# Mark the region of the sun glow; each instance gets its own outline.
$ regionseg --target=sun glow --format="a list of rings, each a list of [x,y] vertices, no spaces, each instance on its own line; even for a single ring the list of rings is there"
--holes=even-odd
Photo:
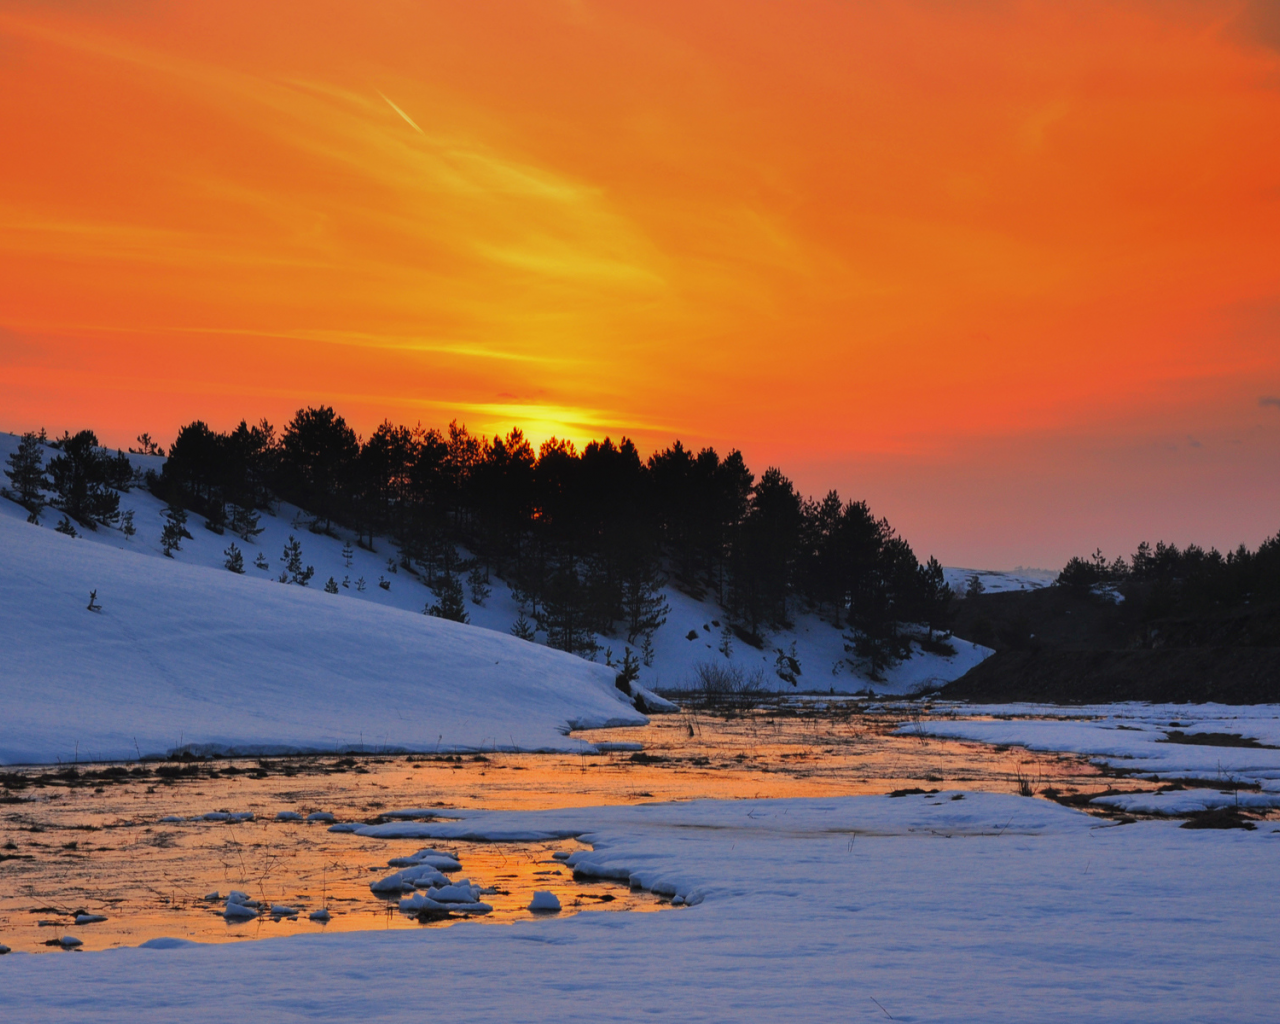
[[[1014,535],[1074,528],[1059,494],[1011,516],[1008,494],[1049,460],[1099,505],[1142,459],[1169,489],[1227,488],[1238,510],[1280,497],[1253,482],[1280,451],[1280,415],[1257,398],[1280,392],[1280,36],[1259,5],[823,3],[477,3],[461,5],[217,5],[71,7],[0,1],[0,133],[13,143],[0,168],[0,427],[93,427],[119,445],[143,428],[164,436],[197,415],[222,426],[264,414],[282,422],[302,402],[334,402],[366,433],[385,417],[572,438],[628,433],[646,447],[672,438],[745,449],[754,466],[780,460],[812,491],[832,485],[876,499],[928,549],[987,531],[972,557],[1035,561]],[[1217,523],[1230,543],[1274,530],[1263,514],[1217,514],[1193,502],[1192,522]]]

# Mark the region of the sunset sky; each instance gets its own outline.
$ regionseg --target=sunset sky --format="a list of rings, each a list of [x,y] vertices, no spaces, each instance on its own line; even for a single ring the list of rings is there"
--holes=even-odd
[[[265,415],[279,427],[301,403],[332,403],[364,434],[386,419],[442,426],[454,417],[487,434],[521,424],[534,439],[629,434],[647,451],[678,436],[695,446],[740,447],[756,472],[778,463],[804,491],[867,499],[925,555],[959,566],[1059,565],[1075,551],[1130,551],[1142,538],[1251,546],[1280,528],[1280,4],[1234,2],[1012,3],[700,0],[308,3],[0,2],[0,430],[91,428],[121,447],[145,429],[167,444],[180,424],[199,417],[222,429]]]

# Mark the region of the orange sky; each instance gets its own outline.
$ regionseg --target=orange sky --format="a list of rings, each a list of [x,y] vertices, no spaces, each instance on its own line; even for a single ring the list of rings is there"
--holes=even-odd
[[[222,427],[264,414],[280,425],[301,402],[331,401],[365,433],[385,417],[441,425],[456,416],[482,432],[523,424],[535,438],[629,433],[647,447],[673,438],[743,448],[756,471],[776,461],[812,493],[834,486],[888,514],[918,549],[954,564],[1058,564],[1074,550],[1130,547],[1143,537],[1251,544],[1280,528],[1280,405],[1261,401],[1280,394],[1280,12],[1268,3],[952,3],[692,0],[399,3],[0,3],[0,430],[91,426],[116,445],[145,429],[164,439],[196,416]]]

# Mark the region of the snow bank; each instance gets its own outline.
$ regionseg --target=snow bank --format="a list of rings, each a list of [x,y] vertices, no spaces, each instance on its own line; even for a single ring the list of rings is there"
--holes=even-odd
[[[569,729],[645,723],[614,685],[614,670],[502,634],[322,592],[129,553],[0,515],[0,649],[3,653],[3,713],[0,717],[0,764],[125,759],[176,751],[246,754],[352,750],[579,750],[585,745],[566,736]],[[87,611],[90,590],[96,590],[101,612]]]
[[[1225,784],[1257,784],[1268,790],[1280,786],[1280,705],[1229,706],[1223,705],[1155,705],[1124,703],[1070,708],[1024,704],[1006,705],[936,705],[934,711],[1006,716],[992,720],[961,717],[943,720],[926,720],[903,727],[899,732],[1023,747],[1032,750],[1078,754],[1152,778],[1182,778],[1211,780]],[[1221,745],[1203,741],[1236,735],[1261,745],[1256,747]]]

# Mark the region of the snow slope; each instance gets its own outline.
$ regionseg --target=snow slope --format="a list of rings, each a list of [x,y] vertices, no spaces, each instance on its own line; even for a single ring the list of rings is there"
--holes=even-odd
[[[1009,571],[984,570],[955,567],[948,567],[944,569],[944,581],[959,595],[964,595],[967,591],[971,577],[977,576],[985,593],[1001,593],[1010,591],[1039,589],[1053,584],[1059,573],[1049,570],[1019,568]]]
[[[464,924],[441,930],[350,933],[204,946],[163,939],[146,948],[80,954],[12,955],[0,959],[0,989],[7,1018],[56,1022],[222,1021],[247,1011],[271,1021],[416,1021],[423,1017],[474,1022],[699,1021],[836,1021],[1059,1022],[1274,1021],[1280,1000],[1280,834],[1183,830],[1168,821],[1115,826],[1042,801],[1003,795],[946,793],[924,797],[684,803],[524,813],[472,813],[456,824],[415,825],[419,835],[586,835],[593,847],[575,866],[702,900],[692,907],[645,914],[582,914],[502,926]]]
[[[239,576],[223,570],[140,557],[0,515],[0,763],[119,759],[175,751],[263,753],[313,750],[580,749],[583,743],[566,738],[567,729],[646,722],[614,686],[615,671],[506,635],[316,590]],[[93,589],[102,611],[86,610]]]
[[[957,638],[951,641],[957,653],[949,658],[922,652],[888,672],[884,681],[873,681],[848,665],[842,632],[814,614],[799,612],[793,629],[769,635],[762,651],[731,637],[728,656],[721,652],[723,613],[714,599],[698,601],[670,586],[666,589],[670,616],[654,637],[652,662],[641,669],[640,683],[649,689],[679,690],[691,684],[697,661],[730,662],[749,674],[760,671],[765,688],[790,692],[807,691],[901,695],[941,685],[959,677],[991,653],[988,649]],[[396,566],[397,549],[387,538],[377,538],[374,553],[356,547],[353,535],[328,536],[309,532],[310,519],[294,506],[281,503],[278,515],[261,515],[262,533],[252,542],[206,530],[201,516],[191,513],[187,529],[193,535],[169,561],[222,569],[228,545],[234,541],[243,552],[247,576],[270,581],[280,575],[282,549],[291,534],[301,542],[304,562],[316,568],[310,587],[319,590],[331,576],[340,586],[340,596],[418,613],[437,599],[421,578]],[[160,558],[163,503],[141,487],[122,494],[121,510],[133,510],[137,534],[129,539],[115,528],[81,532],[86,541]],[[470,623],[507,633],[521,612],[508,587],[497,578],[491,580],[492,594],[480,605],[467,601]],[[795,686],[777,676],[778,651],[793,653],[802,670]],[[600,661],[620,661],[627,646],[624,637],[599,636]],[[1017,588],[1024,580],[1011,574],[984,574],[989,589]],[[0,466],[18,447],[19,437],[0,433]],[[155,457],[129,456],[136,468],[160,470],[165,460]],[[0,515],[26,519],[26,511],[0,497]],[[51,528],[63,517],[47,508],[40,521]],[[264,570],[253,565],[260,554],[268,564]],[[342,551],[349,538],[350,566]]]

